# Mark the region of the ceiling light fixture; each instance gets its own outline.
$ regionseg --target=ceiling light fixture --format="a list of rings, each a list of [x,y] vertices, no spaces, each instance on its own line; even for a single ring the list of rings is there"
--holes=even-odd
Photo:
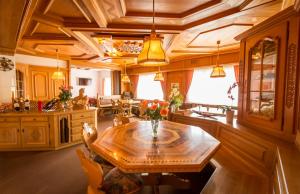
[[[157,73],[155,74],[154,81],[164,81],[164,78],[162,72],[160,70],[160,66],[159,69]]]
[[[216,62],[216,66],[214,66],[212,71],[210,77],[213,78],[225,77],[226,75],[225,71],[224,70],[223,66],[220,66],[219,63],[219,49],[220,41],[217,41],[218,49],[217,57]]]
[[[125,72],[121,77],[121,81],[124,83],[130,83],[130,81],[129,77],[126,72],[126,62],[125,64]]]
[[[60,70],[58,62],[58,49],[56,49],[56,55],[57,69],[53,74],[51,78],[55,80],[65,80],[65,77],[63,72],[61,71]]]
[[[168,64],[168,61],[164,50],[162,45],[162,41],[161,38],[157,37],[155,30],[155,24],[154,20],[155,16],[155,11],[154,7],[155,5],[154,0],[153,1],[153,15],[152,28],[151,33],[149,38],[145,38],[142,50],[138,56],[138,64],[145,66],[159,66]]]

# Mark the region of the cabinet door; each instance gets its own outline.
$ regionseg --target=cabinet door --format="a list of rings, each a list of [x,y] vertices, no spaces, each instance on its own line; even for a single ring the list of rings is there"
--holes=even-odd
[[[44,147],[48,147],[49,145],[49,127],[48,122],[23,122],[22,125],[22,144],[24,148]]]
[[[244,85],[240,87],[243,92],[243,104],[238,105],[243,108],[242,117],[243,122],[254,127],[275,132],[280,132],[282,129],[283,105],[284,93],[284,85],[286,41],[286,31],[287,27],[277,26],[269,30],[258,34],[246,40],[245,66]]]
[[[20,127],[19,123],[0,123],[0,148],[16,148],[20,147]]]
[[[46,100],[50,98],[49,93],[49,76],[48,72],[38,71],[32,71],[31,78],[31,85],[32,99],[35,100]]]
[[[66,85],[67,76],[65,72],[63,72],[65,76],[65,80],[56,80],[50,79],[51,92],[50,96],[51,98],[58,97],[58,96],[60,92],[59,88],[62,86],[66,86],[67,84]],[[51,78],[53,73],[55,72],[52,72],[50,77]]]

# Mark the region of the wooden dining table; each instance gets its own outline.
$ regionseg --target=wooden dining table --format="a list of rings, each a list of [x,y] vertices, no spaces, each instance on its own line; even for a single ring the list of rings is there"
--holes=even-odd
[[[159,193],[159,186],[163,177],[169,173],[190,172],[200,172],[208,163],[220,146],[220,142],[202,129],[198,127],[167,121],[160,121],[158,129],[158,138],[153,138],[152,135],[151,121],[136,121],[123,125],[109,128],[105,130],[100,134],[95,142],[90,146],[94,151],[117,167],[122,171],[126,173],[147,173],[148,177],[154,189],[154,193]],[[174,185],[181,183],[172,177],[172,181]],[[164,178],[163,180],[168,180]]]

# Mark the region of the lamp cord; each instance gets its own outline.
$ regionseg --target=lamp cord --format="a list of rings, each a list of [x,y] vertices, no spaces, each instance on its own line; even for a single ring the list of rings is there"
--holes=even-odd
[[[152,23],[153,21],[152,26],[152,31],[156,30],[155,29],[155,19],[154,21],[155,15],[155,0],[153,0],[153,18],[151,19],[153,19]]]
[[[57,70],[59,70],[58,59],[58,49],[56,49],[56,60],[57,66]]]
[[[218,50],[217,58],[216,62],[216,66],[219,66],[218,62],[219,64],[219,47],[220,41],[217,41],[218,47],[217,46]]]

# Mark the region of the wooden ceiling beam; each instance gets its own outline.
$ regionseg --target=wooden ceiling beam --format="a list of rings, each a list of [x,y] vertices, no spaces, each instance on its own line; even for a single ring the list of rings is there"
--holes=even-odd
[[[63,19],[58,19],[53,17],[47,16],[49,15],[44,15],[40,13],[34,13],[34,15],[32,17],[33,20],[41,23],[55,27],[60,27],[64,26]]]
[[[50,33],[52,34],[44,33],[35,33],[34,35],[30,36],[23,36],[22,40],[27,40],[46,41],[73,41],[71,42],[78,41],[75,38],[71,37],[62,36],[59,34],[55,34],[57,35]]]
[[[86,60],[72,60],[70,61],[73,67],[83,68],[87,68],[102,69],[120,70],[122,69],[121,66],[116,66],[115,64],[103,63],[99,62],[95,63],[90,62]]]
[[[127,29],[147,29],[151,30],[152,28],[152,24],[127,24],[115,23],[111,23],[107,25],[107,28]],[[162,30],[167,30],[171,31],[180,32],[184,30],[183,26],[167,25],[155,25],[155,28],[157,31]]]
[[[49,11],[55,0],[42,0],[46,3],[45,8],[43,12],[43,14],[45,14]]]
[[[96,22],[97,23],[99,27],[103,28],[107,26],[108,22],[103,10],[102,9],[102,8],[97,0],[82,0],[84,5],[93,17]]]
[[[76,6],[86,19],[90,24],[92,21],[92,20],[86,10],[83,4],[82,5],[82,1],[78,0],[73,0],[73,2]]]

